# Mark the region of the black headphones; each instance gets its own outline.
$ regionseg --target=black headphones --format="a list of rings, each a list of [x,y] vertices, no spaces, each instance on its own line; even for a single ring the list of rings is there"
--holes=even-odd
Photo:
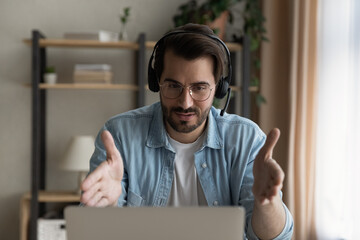
[[[220,113],[222,117],[229,103],[231,90],[230,85],[232,74],[232,70],[230,52],[225,43],[221,39],[214,35],[210,35],[205,33],[189,31],[179,30],[175,30],[177,31],[170,32],[164,35],[155,45],[149,61],[148,68],[148,81],[149,89],[154,92],[158,92],[160,90],[159,81],[160,80],[157,75],[155,70],[152,66],[154,56],[159,44],[166,38],[173,35],[180,34],[199,34],[210,38],[216,41],[222,45],[225,50],[227,56],[228,62],[228,71],[226,77],[221,76],[221,77],[217,84],[215,95],[216,98],[221,99],[228,94],[225,106]]]

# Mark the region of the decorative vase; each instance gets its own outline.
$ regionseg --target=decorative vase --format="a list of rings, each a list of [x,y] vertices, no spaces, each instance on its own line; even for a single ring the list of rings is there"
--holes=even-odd
[[[119,34],[119,40],[124,41],[128,41],[128,39],[127,28],[126,23],[123,23],[121,26],[121,30]]]
[[[210,28],[215,29],[218,31],[217,34],[221,40],[225,41],[225,37],[226,31],[225,33],[226,26],[227,20],[228,22],[229,13],[228,11],[224,11],[221,15],[212,22],[207,24]]]
[[[57,74],[55,73],[45,73],[44,76],[44,82],[48,84],[55,84],[57,81]]]

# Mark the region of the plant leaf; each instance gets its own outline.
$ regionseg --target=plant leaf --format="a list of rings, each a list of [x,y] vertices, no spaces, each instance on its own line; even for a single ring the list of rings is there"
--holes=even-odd
[[[259,93],[257,93],[255,99],[256,97],[256,104],[259,108],[261,105],[262,104],[266,103],[266,99]]]

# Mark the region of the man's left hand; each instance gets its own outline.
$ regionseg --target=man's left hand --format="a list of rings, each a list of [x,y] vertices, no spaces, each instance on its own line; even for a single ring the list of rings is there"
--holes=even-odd
[[[270,131],[267,137],[265,144],[259,152],[254,162],[253,171],[254,178],[253,191],[254,196],[256,201],[262,205],[270,203],[279,193],[283,185],[284,176],[284,172],[280,166],[272,157],[273,150],[280,136],[280,129],[275,128]]]

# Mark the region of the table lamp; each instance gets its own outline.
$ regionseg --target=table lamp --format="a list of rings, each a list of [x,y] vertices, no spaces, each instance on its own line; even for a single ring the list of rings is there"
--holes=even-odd
[[[60,168],[64,170],[75,171],[79,172],[78,184],[77,189],[77,193],[80,194],[82,189],[80,189],[81,183],[85,178],[89,170],[89,161],[94,151],[94,140],[95,140],[93,136],[74,136],[69,143],[66,150],[64,155],[60,163]]]

